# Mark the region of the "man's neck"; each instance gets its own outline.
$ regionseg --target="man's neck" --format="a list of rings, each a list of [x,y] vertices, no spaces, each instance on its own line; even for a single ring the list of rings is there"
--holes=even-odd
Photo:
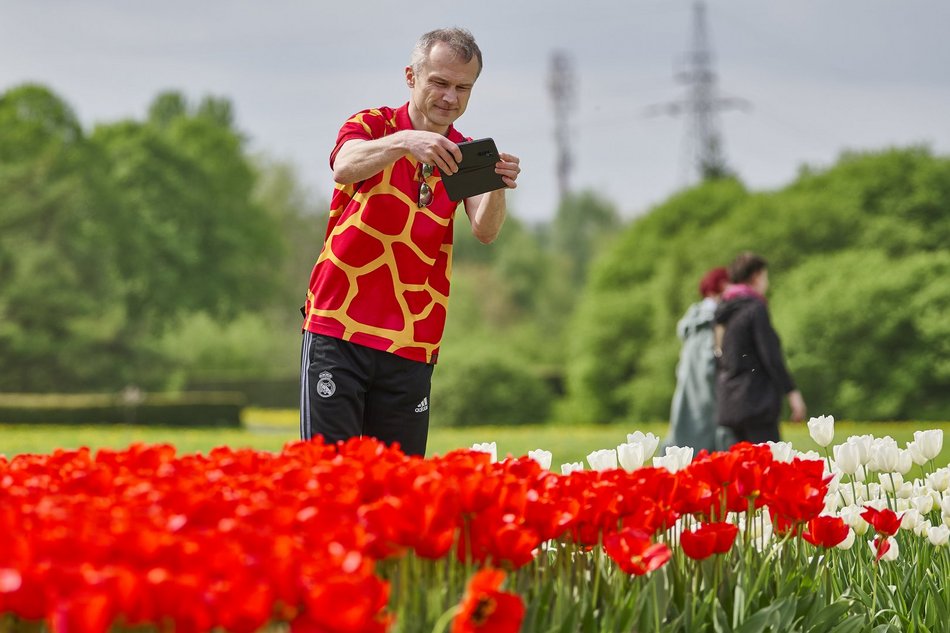
[[[438,126],[433,123],[421,112],[417,109],[411,101],[409,103],[408,113],[414,129],[418,130],[434,132],[446,136],[450,126]]]

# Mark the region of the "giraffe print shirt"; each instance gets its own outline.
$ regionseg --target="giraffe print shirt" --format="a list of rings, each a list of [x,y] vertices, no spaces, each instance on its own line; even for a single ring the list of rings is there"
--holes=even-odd
[[[324,245],[311,274],[303,328],[311,332],[331,336],[421,362],[436,363],[445,323],[450,283],[454,214],[459,204],[450,200],[443,187],[437,167],[426,182],[432,190],[432,202],[422,209],[418,204],[423,177],[421,164],[408,154],[365,181],[335,187]],[[365,110],[352,116],[342,127],[330,159],[331,166],[340,147],[350,139],[372,140],[412,127],[407,104],[397,109],[385,107]],[[450,126],[446,137],[457,143],[468,139]]]

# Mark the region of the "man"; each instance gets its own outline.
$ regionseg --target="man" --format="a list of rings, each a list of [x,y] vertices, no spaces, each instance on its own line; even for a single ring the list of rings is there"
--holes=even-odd
[[[754,253],[745,252],[738,255],[728,268],[731,286],[727,287],[715,315],[716,324],[721,333],[720,360],[717,384],[717,422],[720,428],[718,434],[724,446],[741,441],[756,443],[780,440],[779,421],[783,396],[787,397],[793,421],[802,421],[806,413],[806,405],[785,364],[779,338],[771,323],[765,296],[769,286],[767,261]]]
[[[328,443],[368,434],[388,443],[397,442],[407,454],[424,455],[428,430],[430,385],[445,323],[451,265],[453,219],[457,204],[449,199],[441,182],[442,174],[456,174],[462,156],[457,144],[467,139],[452,126],[464,112],[482,67],[482,54],[469,31],[455,28],[428,32],[419,39],[404,74],[411,98],[403,107],[364,110],[350,118],[342,127],[329,159],[336,183],[324,246],[311,275],[306,304],[301,369],[301,436],[304,440],[320,433]],[[473,235],[485,245],[497,238],[506,214],[505,188],[464,200]],[[520,169],[518,157],[501,152],[495,170],[508,188],[515,188]]]

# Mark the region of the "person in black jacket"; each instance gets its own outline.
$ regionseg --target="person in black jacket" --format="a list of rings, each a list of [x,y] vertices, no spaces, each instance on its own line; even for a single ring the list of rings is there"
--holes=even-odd
[[[771,323],[765,296],[769,283],[766,259],[747,251],[739,255],[728,268],[731,284],[725,291],[715,316],[719,359],[717,379],[717,424],[721,427],[719,436],[727,438],[720,448],[741,441],[756,443],[780,440],[779,423],[783,396],[787,396],[793,422],[805,420],[806,408],[803,398],[785,364],[779,338]]]

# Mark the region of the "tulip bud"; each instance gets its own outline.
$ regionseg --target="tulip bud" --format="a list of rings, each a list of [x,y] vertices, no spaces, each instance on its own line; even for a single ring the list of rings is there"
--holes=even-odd
[[[651,433],[643,433],[638,430],[633,433],[627,435],[627,443],[637,443],[643,445],[643,450],[644,462],[651,460],[655,455],[659,442],[659,437]]]
[[[491,462],[493,463],[497,462],[497,449],[496,442],[491,442],[487,443],[477,443],[473,444],[472,449],[473,451],[489,453],[491,456]]]
[[[644,454],[644,445],[640,443],[631,442],[618,445],[617,450],[618,459],[621,466],[626,471],[631,472],[642,467],[645,461]]]
[[[878,477],[881,489],[889,493],[895,493],[903,483],[903,479],[900,473],[896,472],[890,473],[879,473]]]
[[[914,441],[917,445],[922,455],[928,461],[934,459],[939,456],[942,450],[943,440],[943,429],[933,429],[935,430],[917,431],[914,434]]]
[[[821,447],[827,447],[833,442],[834,436],[834,420],[833,416],[824,416],[812,417],[807,424],[811,438]]]
[[[927,539],[935,546],[940,547],[947,546],[950,541],[950,527],[943,525],[932,527],[927,532]]]
[[[794,454],[794,450],[790,442],[778,442],[768,441],[767,444],[771,450],[774,461],[789,463],[793,460]]]
[[[898,450],[898,459],[896,472],[905,475],[909,473],[913,466],[913,461],[911,452],[908,450]]]
[[[928,460],[921,451],[919,446],[916,441],[907,443],[907,448],[908,452],[910,452],[913,462],[919,466],[926,464]]]
[[[914,530],[917,526],[919,522],[923,519],[920,514],[916,509],[907,509],[901,516],[901,521],[900,528],[906,530]]]
[[[528,456],[538,462],[541,467],[546,470],[550,470],[553,456],[551,452],[543,449],[536,449],[538,450],[528,451]]]
[[[844,473],[853,476],[860,465],[860,453],[858,447],[854,444],[847,442],[847,443],[835,446],[833,450],[835,463],[840,470]]]
[[[587,461],[593,470],[603,471],[617,468],[617,452],[613,449],[603,449],[594,451],[587,456]]]
[[[914,498],[912,501],[915,509],[923,515],[929,514],[934,509],[934,501],[932,497],[928,495],[923,495]]]
[[[573,472],[580,472],[584,470],[583,462],[571,462],[560,465],[562,475],[569,475]]]
[[[927,484],[933,489],[939,492],[945,492],[950,486],[950,467],[945,467],[939,469],[927,476]]]

